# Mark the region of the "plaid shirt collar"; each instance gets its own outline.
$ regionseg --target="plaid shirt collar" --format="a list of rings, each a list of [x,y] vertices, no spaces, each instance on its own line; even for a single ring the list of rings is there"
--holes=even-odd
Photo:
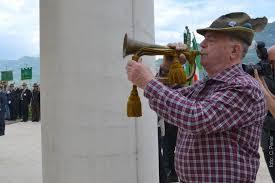
[[[208,77],[206,76],[205,80],[214,80],[224,82],[228,82],[234,77],[244,72],[242,68],[241,64],[237,64],[225,69],[219,73],[215,75],[212,77]]]

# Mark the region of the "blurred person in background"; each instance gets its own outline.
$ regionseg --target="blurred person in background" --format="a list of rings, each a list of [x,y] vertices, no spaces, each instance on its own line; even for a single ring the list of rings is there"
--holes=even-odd
[[[34,83],[33,86],[32,94],[31,103],[32,119],[33,122],[38,122],[40,119],[40,94],[39,85],[36,83]]]

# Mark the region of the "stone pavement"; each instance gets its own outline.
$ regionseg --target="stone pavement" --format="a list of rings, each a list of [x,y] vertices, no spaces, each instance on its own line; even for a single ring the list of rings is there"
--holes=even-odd
[[[7,122],[11,125],[6,126],[6,136],[0,136],[0,183],[42,183],[41,153],[41,124],[36,122],[24,122],[26,123],[18,122],[19,123]],[[261,160],[260,168],[259,170],[256,183],[272,183],[269,173],[263,158],[263,155],[260,150]]]
[[[41,155],[41,124],[36,122],[18,122],[10,125],[6,125],[6,135],[0,137],[0,183],[42,183],[42,178]]]

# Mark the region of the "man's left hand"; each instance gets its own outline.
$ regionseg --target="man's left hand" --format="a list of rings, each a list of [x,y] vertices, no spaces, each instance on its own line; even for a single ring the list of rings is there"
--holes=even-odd
[[[140,59],[139,62],[133,61],[135,60],[130,60],[127,65],[126,67],[128,78],[128,80],[132,82],[133,84],[138,86],[139,88],[144,89],[149,82],[154,78],[154,76],[150,69],[140,62],[142,61]]]

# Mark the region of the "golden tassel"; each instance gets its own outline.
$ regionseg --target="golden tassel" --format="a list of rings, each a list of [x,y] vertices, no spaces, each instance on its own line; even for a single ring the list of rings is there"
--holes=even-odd
[[[138,117],[142,116],[142,114],[141,103],[140,98],[138,94],[137,86],[135,85],[134,84],[130,95],[128,98],[127,107],[127,116],[130,117]],[[138,61],[139,57],[135,55],[133,57],[132,55],[132,60]]]
[[[138,117],[142,116],[142,112],[141,105],[140,97],[138,96],[138,92],[136,84],[135,86],[134,84],[130,95],[128,98],[127,107],[127,116],[130,117]]]
[[[172,64],[171,65],[169,69],[168,76],[169,84],[173,85],[176,84],[185,84],[187,80],[186,74],[183,68],[178,59],[178,58],[175,57]]]

